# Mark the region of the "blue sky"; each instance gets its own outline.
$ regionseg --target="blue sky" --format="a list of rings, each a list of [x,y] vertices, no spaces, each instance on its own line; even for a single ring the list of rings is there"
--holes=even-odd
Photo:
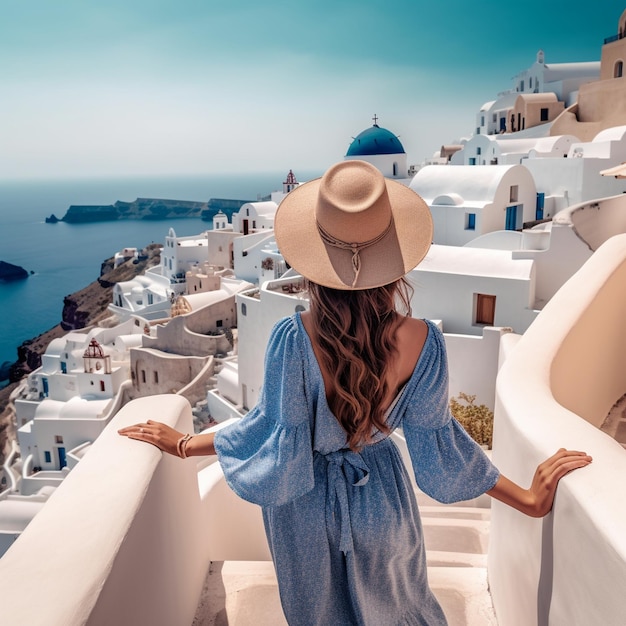
[[[532,0],[520,3],[449,1],[444,2],[341,0],[307,2],[228,0],[100,0],[1,0],[0,45],[0,179],[182,174],[243,171],[322,170],[344,157],[352,137],[371,125],[375,113],[380,125],[399,135],[411,163],[419,163],[442,145],[472,132],[478,107],[512,85],[512,77],[532,64],[540,47],[549,62],[599,61],[603,39],[616,33],[622,7],[613,0],[560,3]]]

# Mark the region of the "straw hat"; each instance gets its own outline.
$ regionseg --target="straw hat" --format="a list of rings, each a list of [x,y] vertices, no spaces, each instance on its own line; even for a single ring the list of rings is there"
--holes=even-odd
[[[320,178],[301,185],[289,193],[280,203],[275,217],[274,228],[278,248],[288,264],[309,280],[324,286],[342,290],[355,290],[373,288],[394,282],[416,266],[426,254],[432,241],[433,225],[429,208],[420,196],[406,186],[385,178],[377,168],[365,161],[349,160],[334,165]]]

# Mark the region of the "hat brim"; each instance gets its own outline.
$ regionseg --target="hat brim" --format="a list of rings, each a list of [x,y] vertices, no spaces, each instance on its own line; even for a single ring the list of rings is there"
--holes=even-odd
[[[308,279],[323,286],[342,290],[375,288],[394,282],[416,267],[426,254],[432,242],[433,222],[429,208],[421,197],[408,187],[390,179],[385,180],[392,213],[392,225],[386,235],[375,244],[360,251],[361,269],[353,287],[354,274],[351,263],[352,252],[325,245],[318,230],[315,212],[321,177],[303,184],[293,190],[282,200],[275,215],[274,230],[279,250],[288,264],[296,271]]]

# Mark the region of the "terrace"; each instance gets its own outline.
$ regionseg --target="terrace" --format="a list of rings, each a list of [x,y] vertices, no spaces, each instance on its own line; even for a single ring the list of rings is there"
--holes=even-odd
[[[622,624],[626,608],[626,538],[622,530],[626,511],[626,451],[601,429],[607,415],[626,390],[623,356],[626,350],[626,235],[609,239],[549,303],[523,337],[506,336],[497,388],[494,460],[504,473],[523,484],[529,483],[535,465],[561,446],[588,451],[595,463],[562,479],[552,513],[540,520],[528,518],[495,502],[491,510],[483,499],[453,507],[437,505],[418,494],[422,507],[431,583],[453,626],[527,626],[531,624]],[[258,508],[238,499],[226,486],[218,464],[210,459],[177,459],[116,434],[119,427],[155,416],[185,432],[192,428],[192,412],[185,400],[172,394],[137,399],[121,410],[0,562],[0,604],[3,618],[12,624],[45,625],[149,624],[155,626],[218,624],[280,624],[282,617]]]

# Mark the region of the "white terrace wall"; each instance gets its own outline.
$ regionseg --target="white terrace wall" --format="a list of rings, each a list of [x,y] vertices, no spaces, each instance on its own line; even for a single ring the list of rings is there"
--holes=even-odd
[[[497,380],[493,460],[503,473],[522,485],[529,485],[536,465],[562,447],[587,451],[595,459],[590,466],[564,477],[559,484],[553,511],[541,520],[527,517],[497,502],[493,502],[488,564],[491,594],[500,626],[565,626],[623,626],[626,613],[626,534],[623,527],[626,516],[626,452],[618,443],[598,429],[613,404],[626,392],[626,323],[626,234],[610,238],[556,294],[506,358]],[[502,342],[506,347],[508,336]]]
[[[198,487],[196,459],[183,460],[163,454],[154,447],[117,435],[118,428],[159,415],[160,419],[185,432],[193,430],[190,405],[181,397],[166,395],[139,399],[125,406],[95,442],[89,452],[72,471],[0,561],[0,619],[7,624],[37,626],[109,626],[113,624],[131,624],[157,626],[192,623],[208,566],[210,529],[204,524]]]
[[[283,286],[302,283],[302,277],[293,275],[264,283],[260,289],[237,295],[238,317],[238,369],[244,409],[250,409],[257,403],[264,377],[264,357],[267,344],[273,326],[283,317],[291,315],[299,310],[308,309],[308,298],[304,292],[292,293],[282,290]]]
[[[449,367],[449,394],[452,399],[462,393],[476,396],[475,405],[484,404],[492,410],[494,409],[495,387],[501,336],[511,332],[510,328],[484,327],[482,336],[444,334]]]

